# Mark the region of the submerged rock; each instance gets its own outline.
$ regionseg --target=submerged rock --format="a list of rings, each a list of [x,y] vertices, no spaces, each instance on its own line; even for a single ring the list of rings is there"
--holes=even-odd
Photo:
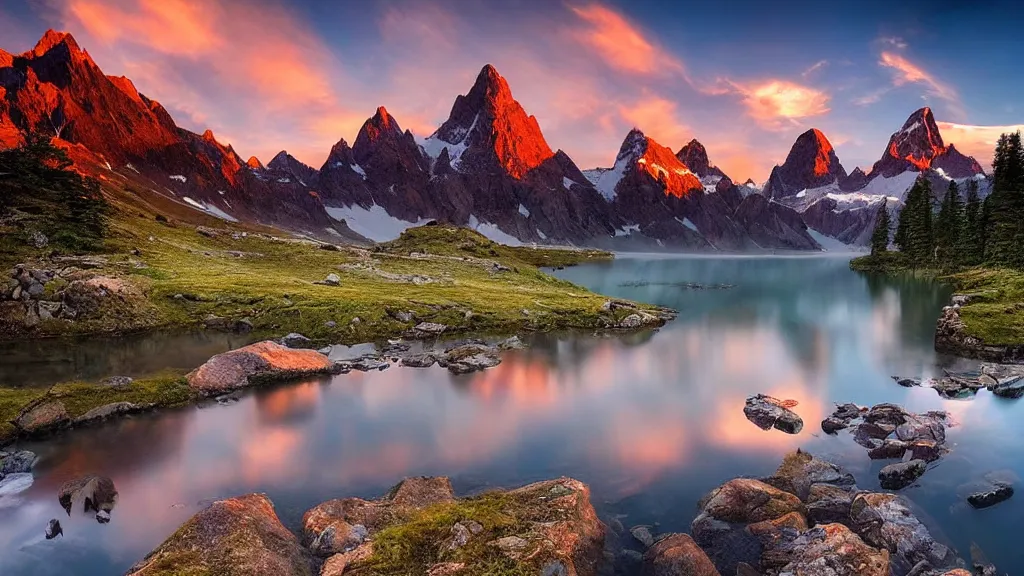
[[[190,387],[204,395],[215,395],[241,388],[270,381],[304,377],[312,375],[325,374],[332,370],[332,361],[314,350],[294,350],[270,341],[264,341],[231,351],[216,355],[187,376]]]
[[[764,430],[768,430],[774,427],[779,430],[791,434],[797,434],[802,430],[803,420],[786,406],[792,401],[784,401],[762,394],[757,395],[747,398],[744,410],[747,419]]]
[[[654,538],[648,526],[636,526],[630,529],[630,534],[646,548],[650,548],[654,543]]]
[[[299,543],[296,537],[282,525],[276,514],[272,502],[263,494],[250,494],[245,496],[214,502],[210,507],[195,515],[157,548],[129,570],[129,576],[152,576],[162,574],[216,574],[226,576],[246,576],[260,574],[280,576],[313,576],[314,564],[310,555]]]
[[[910,461],[887,465],[879,471],[879,478],[881,487],[890,490],[899,490],[912,484],[923,475],[927,468],[927,463],[922,460],[912,460]]]
[[[670,534],[652,545],[643,556],[643,575],[648,576],[721,576],[707,555],[694,541],[688,534]]]
[[[967,500],[970,505],[977,509],[987,508],[1009,499],[1013,496],[1014,492],[1012,485],[1006,484],[997,484],[989,490],[976,492],[968,496]]]
[[[116,502],[118,493],[112,480],[108,477],[93,475],[87,475],[68,482],[61,486],[58,492],[58,500],[70,517],[74,505],[81,503],[84,512],[111,512]]]

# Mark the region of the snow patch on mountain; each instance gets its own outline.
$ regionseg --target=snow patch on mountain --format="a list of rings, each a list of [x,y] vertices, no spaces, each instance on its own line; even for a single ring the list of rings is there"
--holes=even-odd
[[[640,228],[640,224],[633,224],[631,225],[626,225],[621,228],[615,230],[615,237],[630,236],[635,232],[639,232]]]
[[[183,183],[187,182],[187,180],[186,176],[182,175],[170,175],[169,178],[180,182]]]
[[[840,253],[844,253],[863,252],[863,248],[846,244],[835,238],[826,235],[812,228],[808,228],[806,232],[822,247],[822,251]]]
[[[518,212],[525,217],[528,218],[530,217],[530,212],[524,205],[520,204],[519,204],[518,208]]]
[[[879,176],[870,180],[866,186],[857,192],[867,195],[892,197],[902,200],[909,189],[913,185],[920,173],[915,171],[906,171],[892,177]]]
[[[473,229],[492,241],[509,246],[521,246],[522,242],[517,238],[503,231],[495,224],[480,221],[475,215],[470,215],[468,220],[467,227]]]
[[[677,217],[676,220],[681,224],[695,232],[700,232],[696,225],[688,218],[681,219]]]
[[[611,201],[615,199],[616,195],[615,189],[624,175],[627,168],[631,163],[631,158],[629,156],[618,158],[613,168],[608,169],[600,168],[582,171],[586,177],[602,195],[606,200]]]
[[[351,230],[375,242],[381,242],[395,239],[407,229],[425,224],[427,220],[420,220],[416,222],[405,221],[390,215],[383,207],[373,203],[368,209],[358,205],[346,206],[325,206],[325,209],[330,217],[336,220],[345,222]]]
[[[353,164],[350,168],[355,172],[361,176],[363,180],[367,180],[367,174],[361,166],[357,164]]]
[[[572,185],[577,184],[576,182],[572,180],[567,177],[563,177],[563,187],[567,190],[571,190]]]
[[[443,140],[435,134],[425,139],[419,143],[424,152],[433,160],[437,160],[440,156],[443,150],[447,148],[451,167],[457,169],[462,155],[469,146],[468,139],[479,119],[479,113],[477,113],[470,127],[464,131],[460,126],[455,134],[458,141],[454,143]]]
[[[238,222],[239,220],[216,206],[211,204],[199,202],[189,197],[183,197],[184,202],[197,209],[227,221],[232,222]]]

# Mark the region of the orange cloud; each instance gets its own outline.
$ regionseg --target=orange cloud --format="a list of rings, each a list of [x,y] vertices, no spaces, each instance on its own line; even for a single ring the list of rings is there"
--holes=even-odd
[[[725,80],[727,84],[733,87],[735,91],[743,96],[742,102],[746,106],[748,114],[764,128],[771,130],[783,129],[795,125],[800,125],[800,119],[822,115],[830,111],[828,104],[830,96],[822,91],[785,80],[776,79],[754,84],[742,84]]]
[[[950,109],[955,113],[962,116],[962,108],[958,94],[953,88],[940,81],[921,67],[911,62],[903,56],[893,52],[883,51],[880,56],[879,64],[894,71],[893,83],[896,87],[911,83],[925,85],[928,95],[944,100],[950,105]]]
[[[619,111],[622,117],[630,123],[639,128],[649,137],[674,150],[679,148],[692,137],[692,129],[677,120],[677,104],[670,100],[654,95],[648,95],[628,106],[624,105],[619,105]]]
[[[671,72],[681,72],[683,68],[682,62],[660,49],[621,14],[601,4],[590,4],[585,6],[570,6],[570,10],[589,26],[584,29],[575,31],[573,35],[596,52],[598,56],[613,68],[624,72],[644,75]]]
[[[945,143],[954,143],[960,151],[973,157],[985,166],[990,167],[997,141],[1001,134],[1024,131],[1024,124],[996,126],[988,126],[970,125],[947,122],[937,122]]]

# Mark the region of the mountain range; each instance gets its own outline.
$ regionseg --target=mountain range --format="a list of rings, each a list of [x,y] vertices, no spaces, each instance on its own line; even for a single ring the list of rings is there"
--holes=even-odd
[[[852,245],[864,245],[880,205],[898,207],[906,191],[919,176],[931,179],[940,195],[949,179],[987,181],[978,162],[944,143],[930,109],[917,110],[893,136],[870,172],[846,172],[827,137],[816,128],[799,135],[784,163],[774,168],[763,189],[749,181],[738,185],[711,162],[703,145],[695,139],[675,152],[634,128],[625,137],[612,167],[581,170],[563,150],[552,150],[536,120],[524,110],[494,66],[484,66],[467,93],[456,97],[449,116],[432,135],[420,141],[382,106],[362,126],[352,145],[339,139],[320,168],[309,167],[283,150],[266,164],[254,156],[246,161],[208,130],[200,135],[178,127],[162,105],[138,92],[129,78],[106,76],[70,34],[48,31],[31,51],[15,55],[0,50],[0,147],[18,146],[31,131],[51,135],[66,148],[80,170],[97,177],[107,186],[118,186],[179,203],[226,220],[258,223],[321,239],[366,242],[394,239],[405,228],[435,220],[471,227],[500,242],[592,245],[610,248],[749,251],[768,250],[820,250],[827,237]]]

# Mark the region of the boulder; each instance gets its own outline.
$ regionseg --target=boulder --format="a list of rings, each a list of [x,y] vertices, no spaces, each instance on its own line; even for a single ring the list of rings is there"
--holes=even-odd
[[[805,507],[798,497],[757,480],[740,478],[732,480],[713,490],[701,500],[700,513],[691,525],[692,538],[705,551],[722,574],[735,574],[740,562],[758,566],[763,547],[763,538],[749,529],[750,524],[775,520],[793,512],[803,514]]]
[[[839,431],[848,427],[850,422],[831,416],[822,420],[821,427],[826,434],[835,434]]]
[[[24,450],[0,456],[0,478],[6,475],[11,474],[30,473],[37,459],[36,454],[30,451]]]
[[[332,361],[314,350],[294,350],[270,341],[264,341],[231,351],[216,355],[186,377],[191,388],[204,395],[215,395],[241,388],[271,381],[298,378],[329,373],[332,369]]]
[[[927,468],[927,463],[923,460],[911,460],[885,466],[879,472],[879,478],[881,487],[888,490],[899,490],[912,484],[923,475]]]
[[[455,347],[446,351],[443,355],[438,357],[438,363],[454,374],[464,374],[497,366],[501,361],[498,349],[485,344],[475,343],[470,343]]]
[[[889,576],[889,554],[887,550],[879,550],[868,545],[856,534],[843,524],[823,524],[810,529],[790,541],[784,542],[766,551],[762,561],[762,566],[777,569],[779,574],[788,574],[804,576]]]
[[[803,420],[786,406],[793,401],[784,401],[762,394],[757,395],[747,398],[744,409],[744,413],[748,420],[764,430],[768,430],[774,427],[779,430],[791,434],[797,434],[802,430]]]
[[[636,526],[630,529],[630,534],[646,548],[650,548],[654,543],[654,538],[648,526]]]
[[[967,498],[968,503],[976,509],[981,509],[991,507],[1012,497],[1014,493],[1013,485],[1005,484],[997,484],[989,490],[981,491],[970,494]]]
[[[935,540],[913,512],[909,501],[899,495],[882,493],[865,493],[857,494],[851,506],[851,517],[854,531],[869,545],[886,550],[890,553],[890,564],[893,576],[907,576],[920,562],[926,562],[931,569],[940,570],[957,568],[959,560],[949,547]]]
[[[90,410],[80,417],[74,420],[74,424],[84,424],[104,420],[111,417],[134,412],[140,409],[138,405],[128,402],[116,402],[97,407]]]
[[[814,525],[840,523],[848,526],[852,524],[850,514],[854,493],[847,488],[826,484],[813,484],[806,500],[807,516],[808,521]]]
[[[215,502],[210,507],[194,516],[155,550],[129,570],[129,576],[148,576],[162,574],[216,574],[226,576],[246,576],[258,574],[281,576],[312,576],[314,572],[312,559],[293,534],[282,525],[276,514],[272,503],[264,494],[251,494]]]
[[[661,539],[647,550],[643,557],[643,576],[721,576],[715,566],[704,552],[688,534],[671,534]]]
[[[422,337],[439,335],[447,330],[449,327],[443,324],[428,322],[421,322],[413,328],[414,335]]]
[[[44,400],[31,404],[22,410],[14,421],[14,425],[24,434],[34,434],[46,432],[69,423],[70,418],[64,404],[59,400]]]
[[[329,273],[326,277],[323,283],[329,286],[336,286],[340,285],[340,277],[334,273]]]
[[[110,512],[116,504],[118,493],[112,480],[108,477],[93,475],[88,475],[63,483],[58,492],[58,501],[70,517],[74,505],[81,503],[84,512],[98,512],[103,511]]]
[[[364,561],[372,556],[373,552],[373,547],[372,542],[365,542],[356,548],[347,552],[336,554],[327,559],[323,565],[320,572],[320,576],[342,576],[345,572],[346,568],[359,562]]]

